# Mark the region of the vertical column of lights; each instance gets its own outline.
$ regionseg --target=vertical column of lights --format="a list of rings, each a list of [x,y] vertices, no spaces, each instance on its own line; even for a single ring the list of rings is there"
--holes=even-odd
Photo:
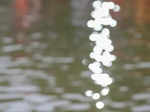
[[[104,103],[100,100],[101,98],[101,96],[105,96],[109,94],[109,86],[113,81],[109,74],[104,72],[102,67],[104,66],[106,67],[110,67],[112,66],[112,62],[116,60],[116,56],[112,55],[111,53],[114,49],[112,42],[109,37],[110,37],[110,31],[106,26],[114,27],[117,25],[117,21],[112,18],[110,14],[110,10],[112,10],[116,12],[120,10],[120,7],[112,2],[102,2],[99,0],[97,0],[93,2],[94,11],[92,11],[91,15],[93,19],[92,19],[87,22],[87,26],[90,28],[93,28],[94,32],[89,36],[89,39],[95,43],[95,45],[92,52],[90,54],[90,58],[94,59],[95,60],[93,63],[89,64],[88,68],[92,71],[91,78],[94,82],[96,84],[102,87],[102,90],[99,92],[93,92],[92,90],[88,90],[85,92],[86,96],[91,97],[92,97],[92,99],[96,100],[96,106],[98,109],[102,109],[104,107]]]

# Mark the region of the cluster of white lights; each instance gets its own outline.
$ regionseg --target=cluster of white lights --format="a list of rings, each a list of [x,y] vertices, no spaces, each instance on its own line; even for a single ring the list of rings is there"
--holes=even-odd
[[[109,94],[109,90],[110,91],[108,86],[112,84],[113,80],[109,75],[109,74],[103,72],[102,66],[111,67],[114,60],[116,60],[116,56],[112,55],[111,53],[114,49],[112,42],[110,39],[110,31],[106,26],[114,27],[117,25],[117,21],[112,18],[110,14],[110,10],[112,10],[116,12],[120,10],[120,7],[112,2],[102,2],[99,0],[97,0],[93,2],[94,11],[92,11],[91,15],[93,19],[92,19],[87,22],[87,26],[90,28],[94,29],[94,31],[89,37],[89,39],[95,43],[95,45],[92,52],[90,54],[90,58],[94,59],[96,61],[88,65],[89,69],[94,73],[91,75],[91,79],[95,82],[95,84],[99,85],[104,88],[99,92],[95,93],[91,90],[88,90],[85,92],[86,96],[90,97],[98,102],[96,103],[96,107],[99,109],[101,109],[104,107],[104,103],[102,101],[98,101],[101,97],[101,96],[105,96]]]

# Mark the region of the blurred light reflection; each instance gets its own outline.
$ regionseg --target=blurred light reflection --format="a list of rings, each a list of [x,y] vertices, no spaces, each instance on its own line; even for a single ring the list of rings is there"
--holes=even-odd
[[[108,95],[109,91],[109,87],[108,86],[112,84],[113,80],[109,75],[103,71],[103,66],[110,67],[112,66],[112,62],[116,60],[116,56],[112,55],[111,53],[114,49],[112,42],[109,37],[110,37],[110,33],[109,29],[103,27],[107,26],[114,27],[117,25],[117,21],[112,18],[110,14],[110,10],[117,11],[121,10],[120,9],[120,7],[114,3],[112,2],[102,2],[99,0],[97,0],[93,2],[94,11],[92,11],[91,15],[93,19],[92,19],[87,22],[87,26],[94,29],[94,33],[92,33],[89,37],[90,40],[95,42],[95,45],[93,49],[93,52],[90,53],[90,58],[94,59],[96,61],[88,65],[89,69],[94,73],[91,75],[91,79],[94,80],[95,84],[100,86],[103,87],[103,88],[100,93],[95,93],[91,90],[89,90],[85,92],[86,96],[91,97],[95,100],[100,100],[100,95],[104,96]],[[104,107],[104,103],[101,101],[97,101],[96,106],[98,109],[102,109]]]

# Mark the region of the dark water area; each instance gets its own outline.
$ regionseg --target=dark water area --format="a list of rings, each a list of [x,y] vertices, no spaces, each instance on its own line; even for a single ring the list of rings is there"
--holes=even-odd
[[[15,27],[22,22],[15,20],[16,15],[12,0],[1,0],[0,3],[0,112],[98,112],[95,106],[95,101],[85,96],[84,92],[89,89],[94,89],[99,92],[99,87],[96,86],[89,77],[91,73],[88,69],[88,64],[93,61],[89,58],[89,54],[91,51],[93,46],[88,37],[91,32],[89,28],[86,27],[86,22],[90,17],[90,11],[92,10],[91,1],[89,0],[45,0],[39,4],[42,6],[36,4],[34,9],[29,9],[33,11],[33,22],[25,21],[25,26]],[[118,20],[119,25],[115,28],[111,29],[111,38],[115,47],[114,54],[118,57],[111,68],[105,68],[111,75],[115,81],[110,87],[111,89],[110,94],[103,99],[106,105],[102,112],[150,112],[150,55],[149,48],[150,50],[149,37],[150,33],[148,23],[141,22],[137,21],[136,15],[137,11],[132,10],[134,5],[127,0],[125,4],[120,2],[121,8],[121,13],[113,13],[114,18]]]

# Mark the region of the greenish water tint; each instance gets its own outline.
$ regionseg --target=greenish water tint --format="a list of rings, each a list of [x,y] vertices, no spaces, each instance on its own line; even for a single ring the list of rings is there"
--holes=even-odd
[[[40,21],[30,27],[24,37],[28,42],[22,44],[15,41],[13,26],[13,15],[11,5],[11,3],[4,1],[0,1],[0,112],[95,112],[100,111],[95,108],[95,101],[84,96],[84,92],[88,89],[94,89],[99,92],[99,87],[93,84],[93,83],[89,77],[90,73],[87,66],[91,61],[88,56],[93,46],[89,41],[88,36],[91,31],[84,25],[89,17],[89,13],[92,9],[88,1],[82,0],[79,2],[75,0],[61,2],[53,0],[50,2],[45,2],[43,12]],[[120,26],[112,30],[112,39],[116,49],[114,53],[118,56],[117,60],[109,70],[108,72],[111,74],[115,81],[111,86],[111,90],[109,95],[103,99],[106,105],[102,112],[150,112],[150,87],[149,89],[150,81],[150,62],[149,27],[138,27],[129,23],[133,23],[130,18],[126,24],[120,20]]]

